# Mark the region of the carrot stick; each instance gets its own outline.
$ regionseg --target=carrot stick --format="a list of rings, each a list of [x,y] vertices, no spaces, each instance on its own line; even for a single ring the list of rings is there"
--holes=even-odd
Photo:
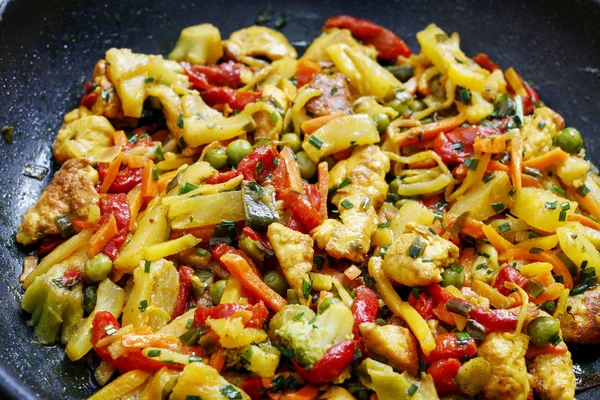
[[[487,153],[491,153],[495,154],[500,153],[505,150],[506,144],[506,136],[502,135],[493,135],[486,138],[481,138],[475,141],[473,147],[476,150]]]
[[[225,364],[226,358],[224,354],[223,353],[222,348],[219,348],[218,350],[211,354],[209,361],[209,365],[215,369],[220,373],[222,370]]]
[[[488,225],[483,225],[483,231],[486,237],[489,241],[492,246],[501,252],[514,247],[514,245],[500,235],[492,226]]]
[[[563,284],[553,282],[546,286],[545,284],[546,288],[537,298],[533,298],[529,299],[535,304],[538,305],[550,300],[556,300],[562,293],[564,289]],[[548,270],[548,274],[552,275],[551,274]]]
[[[562,342],[556,346],[549,344],[544,347],[538,347],[531,343],[528,348],[525,355],[526,358],[532,358],[542,354],[562,354],[567,352],[568,348],[564,342]]]
[[[106,245],[117,233],[118,230],[115,217],[112,213],[108,220],[94,233],[90,239],[87,254],[89,257],[93,257],[99,253]]]
[[[509,167],[506,165],[494,160],[490,160],[489,165],[488,163],[487,171],[498,171],[509,172]]]
[[[119,153],[117,156],[110,164],[101,186],[98,193],[107,193],[118,173],[123,159],[124,158],[123,153]]]
[[[598,201],[593,196],[589,194],[586,196],[580,196],[576,191],[572,191],[573,196],[582,207],[584,209],[597,218],[600,218],[600,205]]]
[[[587,227],[600,231],[600,224],[585,216],[580,214],[576,214],[572,213],[567,217],[568,221],[577,222]]]
[[[522,187],[535,187],[540,188],[542,187],[539,181],[535,178],[529,175],[520,173],[522,174],[520,174],[522,185]]]
[[[461,114],[432,123],[412,128],[402,133],[393,139],[398,146],[402,146],[416,144],[433,139],[441,132],[447,132],[463,124],[467,119],[466,113],[459,113]]]
[[[529,249],[514,248],[510,248],[500,254],[500,258],[502,261],[519,259],[547,262],[553,265],[553,271],[556,275],[560,275],[564,277],[564,286],[570,290],[573,286],[573,279],[568,269],[565,265],[555,254],[550,252],[530,253]]]
[[[118,130],[120,131],[115,131],[113,134],[113,140],[115,145],[118,146],[124,146],[127,144],[128,140],[126,135],[124,131],[122,130]]]
[[[521,137],[515,136],[511,141],[511,152],[510,150],[511,162],[509,170],[512,182],[515,188],[518,193],[522,188],[522,180],[521,173],[522,167],[521,165],[523,149],[523,143]]]
[[[522,163],[524,167],[529,167],[538,169],[542,169],[547,168],[557,163],[561,162],[565,160],[569,157],[569,154],[564,151],[561,148],[557,147],[552,150],[542,155],[528,160]]]
[[[321,198],[319,207],[319,211],[323,220],[326,220],[328,217],[327,202],[329,186],[329,179],[328,164],[325,162],[321,162],[318,166],[318,190]]]
[[[301,126],[302,131],[306,134],[311,134],[317,130],[331,121],[346,115],[344,112],[340,113],[332,114],[310,119],[302,123]]]
[[[153,176],[154,164],[152,160],[148,160],[145,165],[142,174],[142,184],[141,188],[142,198],[146,199],[155,197],[158,191],[158,181],[155,180]]]
[[[300,193],[304,193],[302,179],[298,164],[294,157],[292,150],[286,145],[280,153],[280,154],[284,161],[288,172],[288,176],[290,187],[293,191]]]
[[[318,387],[311,385],[306,385],[298,391],[291,393],[285,394],[282,396],[282,400],[313,400],[317,398],[319,391]]]
[[[252,271],[247,261],[241,256],[232,252],[230,252],[221,256],[220,260],[234,277],[239,280],[244,288],[254,296],[263,300],[268,307],[275,311],[279,311],[283,306],[287,304],[287,301],[272,289]]]

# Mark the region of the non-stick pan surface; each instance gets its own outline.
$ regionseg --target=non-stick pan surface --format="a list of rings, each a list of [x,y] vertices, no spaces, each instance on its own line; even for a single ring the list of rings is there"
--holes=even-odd
[[[76,107],[96,61],[111,47],[128,47],[137,52],[167,54],[176,41],[182,27],[209,21],[220,28],[224,38],[233,30],[253,24],[261,8],[276,16],[284,15],[287,23],[282,30],[292,43],[300,47],[316,35],[326,17],[343,13],[371,19],[393,30],[405,39],[414,50],[419,50],[414,35],[432,21],[448,31],[460,32],[464,49],[470,56],[483,51],[503,67],[514,66],[526,79],[531,80],[545,102],[564,116],[568,124],[582,131],[591,158],[600,164],[600,126],[598,122],[600,101],[600,4],[596,1],[428,1],[385,1],[316,0],[277,2],[269,1],[131,0],[127,1],[33,0],[13,0],[8,3],[0,22],[0,125],[14,126],[14,145],[0,142],[0,395],[22,399],[35,398],[85,398],[97,389],[85,362],[71,363],[60,348],[38,346],[24,315],[19,311],[22,292],[18,280],[24,255],[33,250],[16,246],[14,238],[21,215],[35,201],[52,174],[40,181],[22,175],[25,164],[34,164],[54,170],[50,146],[61,123],[64,113]],[[600,346],[575,349],[576,372],[580,378],[600,370]],[[600,398],[600,392],[580,394],[581,399]],[[0,0],[1,11],[6,0]]]

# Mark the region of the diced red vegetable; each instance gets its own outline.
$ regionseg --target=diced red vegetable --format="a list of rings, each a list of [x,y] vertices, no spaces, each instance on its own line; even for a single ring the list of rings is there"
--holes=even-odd
[[[215,245],[212,251],[212,256],[222,267],[227,269],[225,265],[219,259],[226,253],[231,252],[236,254],[244,258],[251,268],[258,276],[262,276],[256,264],[251,257],[244,252],[231,246],[225,243],[221,242]]]
[[[200,92],[200,95],[207,105],[212,106],[219,104],[228,104],[232,109],[242,111],[247,104],[255,102],[261,96],[262,92],[240,91],[236,91],[228,87],[215,87]]]
[[[66,240],[60,235],[50,235],[43,238],[40,246],[36,254],[40,256],[45,255],[51,252],[51,251]]]
[[[376,24],[370,20],[357,18],[346,15],[339,15],[328,19],[325,23],[323,29],[335,27],[345,29],[349,29],[355,37],[364,43],[373,45],[379,52],[378,57],[382,59],[395,59],[399,56],[409,57],[412,52],[405,42],[393,32]]]
[[[339,377],[350,363],[354,360],[356,350],[360,350],[360,344],[355,340],[347,340],[336,344],[329,348],[322,359],[318,361],[308,370],[304,368],[292,360],[295,367],[302,377],[308,381],[315,384],[322,384],[330,382]]]
[[[102,251],[113,260],[117,257],[126,239],[129,228],[131,216],[127,196],[123,193],[117,194],[106,194],[102,196],[99,206],[101,213],[101,218],[99,222],[99,227],[108,219],[111,214],[114,215],[117,225],[117,233],[106,245]]]
[[[469,338],[463,340],[459,339],[456,333],[452,332],[438,335],[436,338],[436,347],[429,355],[425,357],[426,362],[429,364],[439,360],[450,358],[462,359],[464,357],[473,357],[477,352],[477,347],[474,339],[469,337]]]
[[[431,375],[438,393],[441,396],[453,394],[458,394],[461,392],[454,380],[461,366],[461,362],[455,358],[448,358],[450,359],[439,360],[435,362],[427,368],[427,374]]]
[[[262,384],[262,379],[257,376],[253,376],[246,379],[242,385],[242,389],[245,393],[249,395],[252,400],[257,400],[263,398],[265,391]]]
[[[231,170],[229,171],[225,171],[217,172],[216,174],[212,175],[206,179],[206,183],[209,184],[217,184],[221,183],[226,182],[242,174],[240,173],[242,172],[235,170]]]
[[[437,136],[433,143],[433,149],[442,159],[447,165],[452,165],[464,162],[465,159],[473,155],[473,143],[477,137],[486,137],[500,132],[492,128],[480,125],[475,126],[459,127],[447,133],[443,133]]]
[[[194,271],[192,268],[185,266],[180,266],[178,270],[179,278],[179,290],[178,295],[173,313],[172,318],[176,318],[185,312],[185,310],[190,292],[191,292],[192,286],[191,279],[194,275]]]
[[[359,327],[361,323],[370,322],[375,322],[379,308],[379,301],[375,292],[367,287],[361,286],[356,289],[355,294],[355,300],[352,305],[351,309],[354,319],[354,324],[353,331],[355,339],[359,339]]]
[[[309,199],[306,195],[292,191],[291,189],[283,189],[285,190],[278,191],[276,197],[284,202],[285,207],[294,214],[294,215],[302,224],[309,231],[316,227],[322,223],[322,217],[317,207],[313,206]]]
[[[486,328],[486,332],[499,331],[510,331],[516,328],[518,321],[518,315],[512,313],[508,310],[502,309],[489,310],[479,307],[472,309],[469,313],[470,317],[481,324]]]
[[[109,193],[127,193],[136,186],[141,183],[143,168],[131,168],[128,166],[120,170],[114,180],[109,189]],[[107,173],[109,165],[108,163],[98,163],[98,172],[102,182]]]
[[[420,293],[417,300],[412,293],[409,297],[409,304],[414,307],[417,312],[426,320],[433,318],[434,302],[433,298],[429,296],[424,293]]]
[[[197,65],[184,62],[180,63],[184,69],[190,80],[196,89],[209,89],[216,86],[219,87],[226,86],[234,89],[240,86],[241,80],[240,66],[232,60],[224,63],[216,65]]]
[[[472,58],[478,65],[487,70],[491,72],[501,68],[499,66],[489,59],[488,55],[483,53],[478,53],[477,55]]]
[[[194,324],[200,327],[204,326],[207,318],[218,319],[231,317],[236,311],[246,310],[252,312],[252,318],[245,323],[245,327],[262,328],[265,321],[269,316],[268,310],[264,302],[259,301],[254,305],[247,304],[227,303],[218,305],[210,308],[204,307],[197,307],[194,316]]]
[[[506,296],[510,293],[510,289],[505,287],[504,283],[508,281],[514,283],[520,287],[524,288],[529,279],[523,276],[514,268],[510,266],[506,266],[499,271],[497,275],[494,283],[494,287]]]

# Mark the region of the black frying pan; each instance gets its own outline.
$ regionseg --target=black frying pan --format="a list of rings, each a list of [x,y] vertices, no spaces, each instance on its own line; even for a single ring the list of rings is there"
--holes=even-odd
[[[584,135],[586,147],[594,160],[600,164],[600,125],[597,120],[600,103],[600,4],[597,0],[535,1],[392,1],[371,4],[367,1],[333,0],[290,1],[283,4],[268,0],[246,1],[131,0],[127,1],[49,0],[0,0],[0,9],[9,1],[0,24],[0,125],[14,126],[15,143],[10,145],[0,140],[0,236],[0,395],[22,399],[34,398],[36,393],[43,398],[85,398],[97,390],[85,361],[74,363],[68,361],[60,348],[35,346],[33,334],[20,310],[22,291],[18,282],[23,256],[32,250],[16,246],[14,238],[21,215],[37,198],[51,176],[39,181],[21,175],[24,165],[30,163],[54,170],[50,146],[66,112],[76,107],[95,64],[109,47],[130,47],[136,52],[168,54],[183,27],[204,22],[216,24],[225,38],[235,29],[251,25],[261,9],[268,8],[275,17],[283,14],[288,22],[282,30],[292,43],[300,47],[316,35],[326,17],[343,13],[371,19],[401,35],[415,51],[419,49],[414,34],[433,21],[449,32],[458,31],[461,35],[464,49],[470,56],[483,51],[504,68],[512,65],[527,79],[531,80],[545,102],[564,116],[568,125],[577,127]],[[600,370],[600,346],[573,349],[577,374],[583,387],[595,384],[592,373]],[[579,394],[580,399],[600,398],[600,391]]]

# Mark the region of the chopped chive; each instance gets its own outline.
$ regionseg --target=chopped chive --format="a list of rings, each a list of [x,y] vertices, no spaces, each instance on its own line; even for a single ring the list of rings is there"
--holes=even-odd
[[[186,148],[187,148],[187,144],[184,138],[185,137],[180,137],[179,140],[179,145],[182,150]]]
[[[462,332],[456,332],[456,335],[458,339],[456,342],[457,345],[464,345],[468,343],[468,340],[470,337],[469,333],[464,331]]]
[[[378,229],[381,229],[391,227],[392,223],[390,222],[384,222],[386,223],[382,223],[378,225]]]
[[[347,209],[350,209],[354,207],[353,203],[346,199],[345,199],[339,204],[343,207]]]
[[[140,312],[144,312],[147,308],[148,306],[148,302],[147,300],[143,300],[141,301],[140,301],[139,305],[138,309],[139,307]]]
[[[209,256],[212,254],[209,251],[203,248],[198,247],[194,249],[196,253],[202,256]]]
[[[523,172],[524,173],[530,176],[538,178],[542,178],[543,176],[543,175],[538,169],[530,167],[524,167]]]
[[[419,388],[416,384],[413,383],[407,390],[407,394],[411,397],[416,393]]]
[[[566,194],[565,190],[561,188],[561,187],[554,184],[553,184],[552,188],[554,192],[562,196],[564,196]]]
[[[313,263],[317,266],[317,270],[321,270],[323,267],[325,263],[325,258],[317,255],[318,256],[313,256]]]
[[[343,188],[351,183],[351,181],[347,176],[344,180],[337,185],[337,189],[339,189]]]
[[[514,119],[517,126],[522,126],[524,122],[523,100],[522,99],[520,95],[515,95],[514,97],[515,109],[515,114]]]
[[[270,117],[273,123],[277,123],[279,121],[280,117],[277,111],[273,111],[272,113],[271,111]]]
[[[483,181],[485,183],[489,182],[490,181],[495,177],[495,173],[493,172],[490,173],[484,176]]]
[[[529,252],[535,254],[540,253],[544,250],[543,249],[535,247],[532,247],[529,251]]]
[[[581,196],[584,197],[590,192],[590,189],[584,184],[575,191]]]
[[[241,392],[232,385],[228,384],[223,386],[219,388],[220,393],[228,399],[235,400],[241,400],[243,397]]]
[[[192,326],[194,320],[190,318],[190,319],[187,320],[186,325],[185,324],[186,329],[190,329]]]
[[[528,236],[529,239],[540,237],[541,237],[541,235],[533,231],[531,231]]]
[[[570,209],[570,204],[569,202],[565,202],[560,205],[562,210],[562,211],[566,211]]]
[[[491,207],[495,212],[499,212],[505,209],[506,207],[504,203],[492,203]]]
[[[487,262],[485,263],[481,263],[476,266],[476,270],[479,270],[487,268]]]
[[[190,355],[189,358],[189,362],[191,363],[198,362],[202,362],[202,357],[194,355]]]
[[[452,148],[457,152],[461,153],[464,147],[464,144],[462,143],[454,143],[453,145],[452,143]]]
[[[366,196],[361,200],[360,207],[363,210],[367,210],[371,204],[372,201],[370,197],[368,196]]]
[[[279,164],[279,159],[276,155],[273,159],[272,164],[273,162],[273,166],[278,166]]]
[[[144,271],[145,273],[149,273],[150,271],[151,261],[149,260],[144,260]]]
[[[160,145],[156,147],[155,152],[156,158],[160,161],[164,160],[164,152],[161,145],[160,147]]]
[[[112,335],[117,332],[117,330],[113,324],[112,324],[105,326],[104,329],[107,335]]]
[[[109,102],[110,98],[110,93],[106,91],[103,90],[101,94],[101,97],[104,102]]]
[[[471,92],[467,89],[463,87],[459,87],[457,91],[458,99],[461,103],[465,104],[469,104],[471,101]]]
[[[179,115],[176,123],[179,128],[182,129],[183,129],[184,126],[183,115],[181,112]]]
[[[538,129],[542,130],[546,125],[546,122],[542,120],[538,123]]]
[[[299,313],[293,317],[293,321],[298,321],[303,317],[304,313],[305,312],[301,312]]]
[[[318,149],[321,149],[323,144],[323,142],[317,137],[313,135],[310,136],[309,142],[312,146]]]
[[[434,261],[430,258],[422,258],[422,262],[427,263],[433,262]]]
[[[516,191],[514,188],[512,189],[508,192],[508,195],[512,197],[516,192]]]
[[[143,81],[147,84],[154,82],[155,78],[154,80],[154,77],[149,77],[147,78]]]
[[[468,157],[464,162],[464,164],[469,170],[474,171],[476,170],[478,166],[479,160],[472,157]]]
[[[149,350],[147,354],[148,357],[159,357],[161,354],[161,350]]]
[[[418,258],[424,250],[425,244],[420,236],[417,236],[412,243],[409,249],[409,256],[413,258]]]
[[[511,227],[510,223],[505,223],[499,226],[498,225],[498,230],[501,234],[502,233],[509,231],[511,228]]]
[[[309,298],[311,289],[312,289],[312,282],[304,279],[302,281],[302,293],[305,298]]]
[[[187,181],[186,182],[183,186],[181,186],[179,190],[179,194],[182,195],[190,192],[194,190],[199,188],[199,186]]]
[[[564,210],[560,212],[559,217],[559,222],[565,222],[567,217],[566,210],[565,212]]]
[[[334,86],[331,90],[330,93],[332,95],[333,95],[338,92],[338,88]]]
[[[558,202],[556,201],[552,202],[545,202],[545,208],[552,210],[556,209],[558,204]]]
[[[153,180],[158,181],[160,177],[160,173],[159,173],[158,169],[154,168],[152,171],[152,176]]]
[[[380,255],[382,259],[384,258],[387,251],[390,246],[391,245],[385,245],[387,246],[383,246],[380,250]]]

